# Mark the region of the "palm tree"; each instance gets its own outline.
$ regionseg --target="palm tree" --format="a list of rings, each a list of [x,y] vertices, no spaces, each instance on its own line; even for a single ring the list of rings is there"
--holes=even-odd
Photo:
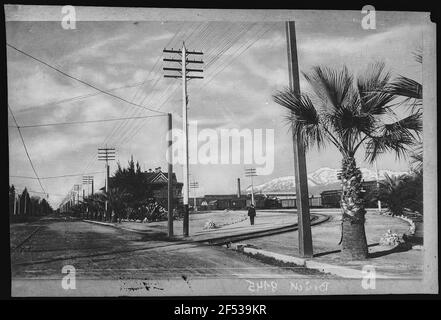
[[[333,144],[342,155],[342,164],[340,177],[342,186],[341,204],[342,212],[342,253],[354,259],[364,259],[368,257],[368,251],[364,225],[366,213],[362,194],[362,174],[356,163],[355,157],[358,151],[365,149],[365,159],[372,163],[381,152],[392,151],[399,157],[403,156],[414,143],[416,134],[422,132],[421,112],[415,112],[399,120],[393,109],[401,106],[390,103],[397,97],[387,90],[390,84],[390,73],[385,71],[385,64],[377,62],[369,65],[367,69],[355,78],[345,66],[339,69],[317,66],[313,68],[311,73],[302,73],[314,91],[316,96],[304,94],[297,95],[290,89],[279,91],[272,97],[276,102],[289,110],[288,120],[291,124],[295,134],[301,138],[306,148],[316,145],[319,149],[329,143]]]
[[[380,183],[380,198],[386,205],[389,212],[393,215],[401,215],[406,212],[418,212],[419,214],[423,214],[423,195],[421,191],[423,182],[422,176],[417,173],[412,173],[399,176],[393,176],[385,175],[385,180]]]
[[[405,176],[390,176],[387,174],[385,174],[385,180],[380,182],[380,197],[382,202],[386,204],[388,210],[393,216],[402,214],[405,207],[403,196],[403,186],[405,182]]]

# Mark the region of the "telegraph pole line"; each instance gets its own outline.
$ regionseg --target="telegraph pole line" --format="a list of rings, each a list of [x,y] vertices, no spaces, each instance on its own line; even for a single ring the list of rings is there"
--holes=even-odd
[[[165,74],[164,77],[169,78],[182,79],[182,94],[183,110],[182,114],[183,120],[184,162],[183,167],[183,200],[184,210],[183,233],[186,238],[189,234],[189,202],[188,204],[189,196],[189,178],[188,174],[189,170],[188,141],[188,123],[187,114],[188,108],[187,81],[191,79],[203,79],[203,76],[198,76],[190,75],[191,72],[198,72],[203,73],[202,69],[187,68],[187,64],[203,64],[203,60],[191,60],[187,59],[187,56],[192,55],[203,55],[203,52],[192,51],[188,51],[185,46],[184,41],[181,50],[165,49],[162,52],[176,55],[180,55],[180,59],[174,58],[164,58],[163,61],[167,62],[180,63],[180,68],[174,67],[163,67],[163,71],[171,71],[178,72],[178,74]]]
[[[300,136],[296,135],[295,130],[292,130],[293,134],[294,167],[295,171],[296,197],[297,201],[299,245],[299,254],[303,257],[313,257],[312,237],[310,221],[309,203],[308,194],[308,183],[306,165],[306,160],[304,146]],[[296,40],[295,25],[295,21],[287,21],[286,24],[287,50],[288,56],[289,82],[290,88],[294,93],[295,95],[300,96],[299,70],[298,63]]]
[[[98,160],[101,161],[105,161],[106,170],[105,183],[105,190],[107,198],[108,198],[109,178],[109,161],[111,161],[115,160],[115,148],[108,148],[107,146],[104,148],[98,148]],[[108,199],[106,199],[105,202],[105,210],[106,218],[110,217],[109,216],[108,211]]]
[[[245,176],[251,178],[251,204],[255,206],[254,195],[253,177],[256,176],[257,176],[255,168],[248,168],[250,169],[245,169]]]
[[[174,207],[173,202],[173,161],[172,156],[173,158],[172,141],[172,114],[168,112],[168,139],[167,137],[168,143],[168,236],[169,238],[173,237],[173,211]]]

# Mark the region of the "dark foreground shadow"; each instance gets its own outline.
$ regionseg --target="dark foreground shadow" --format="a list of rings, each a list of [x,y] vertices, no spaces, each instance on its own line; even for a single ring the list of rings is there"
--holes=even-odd
[[[405,243],[403,244],[397,245],[397,246],[388,250],[381,251],[370,253],[369,254],[368,258],[376,258],[384,256],[395,253],[404,252],[408,251],[413,247],[409,244]]]

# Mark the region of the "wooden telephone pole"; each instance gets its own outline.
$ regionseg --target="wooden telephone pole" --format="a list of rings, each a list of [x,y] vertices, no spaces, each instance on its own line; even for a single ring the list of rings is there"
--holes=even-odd
[[[203,60],[191,60],[187,59],[187,56],[192,55],[203,55],[204,52],[188,51],[185,46],[184,42],[181,50],[168,49],[164,49],[163,52],[166,53],[176,54],[180,55],[180,59],[174,58],[164,58],[163,61],[168,62],[180,63],[180,68],[172,67],[164,67],[163,71],[174,71],[180,73],[180,75],[173,74],[171,75],[164,75],[165,78],[173,78],[182,79],[183,121],[184,160],[183,169],[183,202],[184,208],[183,231],[184,237],[188,237],[189,233],[189,178],[188,171],[189,173],[188,139],[188,123],[187,114],[188,110],[187,81],[191,79],[203,79],[203,77],[190,75],[190,72],[203,72],[203,69],[197,69],[187,68],[187,65],[192,63],[197,64],[203,64]]]
[[[93,194],[94,190],[93,192],[93,183],[94,177],[92,176],[83,176],[83,180],[82,183],[83,185],[87,185],[88,187],[87,186],[88,192],[88,196],[92,194]],[[91,185],[91,191],[90,193],[89,185]]]
[[[93,193],[93,176],[83,176],[83,179],[82,184],[84,185],[82,186],[87,185],[87,190],[88,190],[87,194],[87,198],[89,198],[90,194],[90,192],[89,185],[92,184],[92,195]],[[89,209],[89,204],[87,201],[86,214],[86,215],[88,219]],[[85,198],[85,193],[84,186],[83,188],[83,202],[86,197]]]
[[[104,148],[98,148],[98,160],[101,161],[105,161],[106,165],[106,174],[105,187],[105,191],[108,198],[109,177],[109,166],[108,162],[114,160],[115,160],[115,148],[108,148],[107,146]],[[110,217],[109,216],[108,211],[108,200],[106,200],[105,203],[105,212],[107,216],[106,218]]]
[[[312,235],[311,232],[308,192],[308,182],[306,166],[306,160],[303,142],[300,137],[296,135],[294,130],[292,130],[293,135],[294,164],[296,191],[296,197],[298,217],[299,249],[299,254],[303,257],[313,257]],[[288,54],[289,80],[290,89],[298,96],[300,96],[299,73],[295,28],[295,21],[286,21],[287,52]]]
[[[174,208],[173,193],[173,161],[172,156],[173,158],[172,141],[172,114],[168,112],[168,138],[167,136],[168,144],[168,236],[169,238],[173,237],[173,212]]]

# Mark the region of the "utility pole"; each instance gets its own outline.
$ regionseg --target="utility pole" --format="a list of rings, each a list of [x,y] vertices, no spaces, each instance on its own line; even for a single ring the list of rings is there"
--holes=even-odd
[[[84,185],[82,186],[87,185],[88,193],[87,199],[90,195],[89,185],[92,183],[93,186],[93,176],[83,176],[83,182],[81,183]],[[89,202],[87,202],[86,207],[86,216],[88,219],[89,215]],[[83,186],[83,202],[84,202],[85,196],[85,191]]]
[[[109,161],[115,160],[115,148],[108,148],[107,146],[103,148],[98,148],[98,160],[101,161],[105,161],[106,170],[105,183],[105,190],[107,198],[108,198],[109,177]],[[108,211],[108,199],[106,199],[105,202],[105,210],[106,218],[110,217],[109,216]]]
[[[308,182],[306,166],[306,160],[303,142],[299,136],[297,136],[294,130],[292,130],[293,136],[294,161],[297,207],[298,216],[299,250],[299,254],[303,257],[312,257],[313,255],[312,237],[310,219],[308,192]],[[295,21],[286,21],[286,27],[287,47],[290,89],[294,92],[295,95],[300,96],[299,73],[296,40],[295,25]]]
[[[91,194],[89,188],[90,183],[92,186],[92,195],[93,193],[93,181],[94,177],[92,176],[83,176],[82,184],[85,185],[87,185],[88,191],[88,197]]]
[[[21,200],[21,197],[18,193],[17,197],[18,195],[18,215],[21,215],[21,202],[20,204]]]
[[[253,177],[256,176],[257,176],[255,168],[248,168],[250,169],[245,169],[245,176],[251,178],[251,204],[255,206],[254,195]]]
[[[183,231],[184,237],[188,237],[189,233],[189,210],[188,206],[189,194],[189,178],[188,174],[189,170],[188,151],[188,130],[187,107],[188,103],[187,88],[187,80],[192,79],[203,79],[203,77],[190,75],[190,72],[203,72],[203,69],[197,69],[187,68],[187,65],[192,63],[197,64],[202,64],[203,60],[191,60],[187,59],[187,56],[192,55],[203,55],[204,52],[188,51],[185,46],[184,42],[181,50],[168,49],[164,49],[163,52],[166,53],[176,54],[180,55],[180,59],[172,58],[164,58],[162,61],[180,63],[180,68],[172,67],[164,67],[163,71],[174,71],[180,73],[180,75],[173,74],[171,75],[164,75],[165,78],[171,78],[182,79],[182,90],[183,112],[182,116],[183,120],[184,161],[183,168],[183,198],[184,212]]]
[[[28,193],[26,193],[24,197],[24,215],[28,214],[27,213],[27,197]]]
[[[167,136],[168,144],[168,237],[171,238],[173,237],[173,212],[174,208],[173,199],[173,161],[172,156],[173,158],[172,141],[172,114],[168,112],[168,138]]]
[[[194,198],[193,196],[194,204],[194,210],[197,211],[196,193],[196,189],[200,188],[199,187],[199,185],[197,181],[194,181],[190,183],[190,188],[194,189],[193,190],[193,192]]]
[[[17,194],[15,190],[14,191],[14,203],[13,212],[13,216],[17,215],[16,214],[17,200]]]
[[[74,193],[75,191],[77,198],[76,196],[77,200],[76,198],[76,204],[79,205],[80,191],[80,185],[76,184],[74,186]]]

